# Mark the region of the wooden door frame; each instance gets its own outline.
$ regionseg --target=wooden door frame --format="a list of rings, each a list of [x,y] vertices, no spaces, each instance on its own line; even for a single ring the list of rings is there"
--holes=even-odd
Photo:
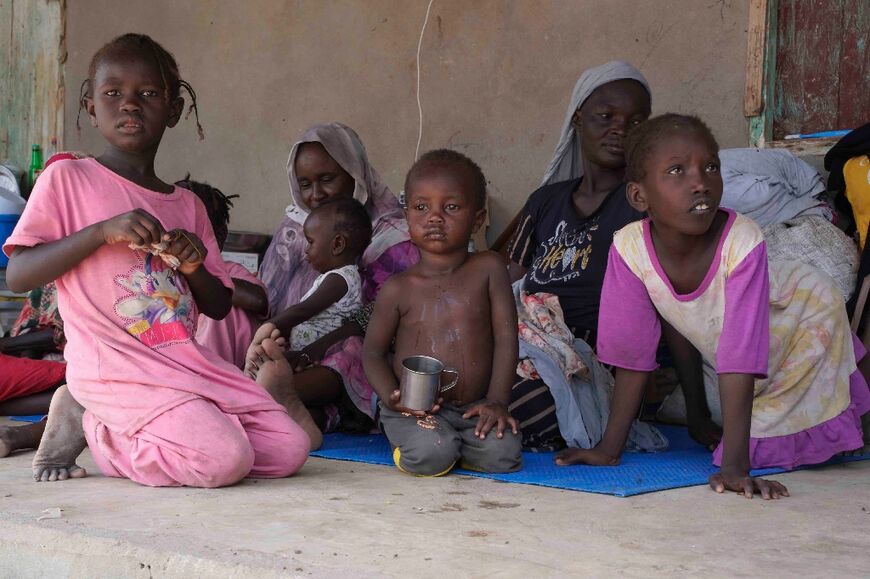
[[[780,148],[789,150],[798,155],[824,155],[840,139],[839,137],[827,138],[785,140],[773,140],[773,100],[775,96],[777,34],[779,0],[749,0],[749,16],[745,90],[744,95],[744,115],[749,119],[749,146],[761,148]]]
[[[7,158],[26,171],[29,163],[31,144],[38,143],[47,153],[51,143],[51,138],[55,137],[58,152],[64,149],[65,100],[64,69],[66,57],[66,0],[0,0],[0,48],[2,52],[0,79],[3,91],[0,97],[0,152],[0,157]],[[45,32],[47,36],[40,36],[39,31]]]

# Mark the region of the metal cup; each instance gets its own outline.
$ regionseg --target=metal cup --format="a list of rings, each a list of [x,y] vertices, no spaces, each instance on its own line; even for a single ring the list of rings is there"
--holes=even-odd
[[[431,409],[436,401],[437,395],[452,388],[457,384],[459,377],[458,369],[446,368],[442,362],[430,356],[417,355],[405,358],[402,363],[403,367],[400,382],[400,405],[412,410],[427,411]],[[453,373],[455,377],[449,384],[442,386],[441,381],[443,373]]]

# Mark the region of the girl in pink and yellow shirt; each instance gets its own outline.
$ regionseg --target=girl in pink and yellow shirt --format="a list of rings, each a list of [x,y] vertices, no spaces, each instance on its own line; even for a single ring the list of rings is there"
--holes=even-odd
[[[765,499],[789,496],[782,483],[750,476],[750,468],[792,467],[823,462],[837,454],[863,447],[861,417],[870,411],[870,391],[864,374],[857,367],[867,352],[850,331],[844,301],[834,281],[820,271],[799,262],[768,263],[761,229],[750,219],[719,207],[722,191],[717,145],[707,126],[693,116],[663,115],[640,126],[628,139],[628,200],[636,209],[648,212],[648,218],[627,226],[615,234],[603,286],[597,348],[601,362],[617,367],[612,413],[602,440],[593,450],[571,449],[559,454],[558,464],[612,465],[618,463],[629,427],[641,401],[647,375],[656,368],[655,353],[664,327],[672,328],[701,355],[693,367],[700,380],[700,359],[717,370],[723,413],[723,438],[712,458],[721,471],[710,477],[710,486],[719,493],[730,489],[751,498],[757,492]],[[694,372],[678,368],[682,381]]]

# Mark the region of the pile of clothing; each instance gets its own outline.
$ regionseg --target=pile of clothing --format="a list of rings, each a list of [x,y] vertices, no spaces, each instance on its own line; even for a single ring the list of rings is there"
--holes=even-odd
[[[768,258],[772,261],[797,260],[811,264],[828,273],[838,284],[847,301],[853,293],[856,283],[859,255],[854,242],[833,223],[834,213],[826,195],[826,187],[819,172],[787,150],[746,148],[742,149],[727,149],[720,151],[721,171],[724,185],[721,205],[750,217],[763,229],[767,244]]]

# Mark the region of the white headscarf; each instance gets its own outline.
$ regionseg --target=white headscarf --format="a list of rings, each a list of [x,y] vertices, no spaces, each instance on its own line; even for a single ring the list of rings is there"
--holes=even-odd
[[[603,85],[617,80],[630,79],[640,82],[651,96],[651,92],[648,83],[642,73],[630,64],[624,61],[614,60],[594,68],[589,69],[582,73],[574,88],[568,110],[563,125],[559,142],[555,150],[554,155],[544,175],[541,186],[553,183],[583,177],[584,171],[580,157],[580,144],[572,123],[574,115],[594,90]]]

